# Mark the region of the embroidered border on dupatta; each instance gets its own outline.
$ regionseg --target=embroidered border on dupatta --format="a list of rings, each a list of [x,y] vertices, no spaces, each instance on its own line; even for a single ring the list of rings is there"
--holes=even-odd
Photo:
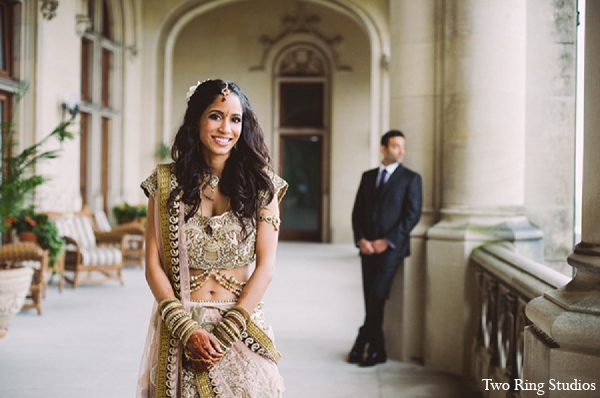
[[[272,361],[277,364],[282,355],[279,352],[275,347],[273,342],[260,327],[250,320],[247,322],[247,330],[242,333],[241,341],[252,351],[265,358]]]
[[[159,165],[157,171],[158,205],[160,225],[160,232],[165,260],[164,268],[172,284],[176,297],[180,299],[179,250],[179,216],[180,196],[175,199],[169,208],[167,207],[170,194],[176,183],[174,172],[174,164],[168,165]],[[178,397],[177,388],[181,373],[177,363],[180,349],[179,340],[171,338],[170,333],[161,322],[157,371],[156,392],[156,398]]]
[[[201,398],[214,398],[218,396],[218,393],[215,391],[216,385],[212,382],[208,371],[203,373],[196,373],[196,379],[198,387],[198,392]]]

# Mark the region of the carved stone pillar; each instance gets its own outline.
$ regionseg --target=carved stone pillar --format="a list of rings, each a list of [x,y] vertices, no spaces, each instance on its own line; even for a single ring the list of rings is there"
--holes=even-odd
[[[517,251],[539,260],[543,257],[542,234],[524,217],[526,53],[526,2],[514,0],[488,0],[484,2],[472,0],[447,0],[440,12],[444,12],[443,78],[441,128],[441,221],[428,230],[427,259],[427,299],[426,303],[425,364],[429,367],[462,375],[469,372],[471,342],[475,335],[474,312],[466,303],[476,302],[475,277],[467,267],[469,255],[474,248],[486,242],[503,240],[514,242]]]
[[[534,324],[526,330],[524,377],[533,382],[546,383],[547,397],[572,397],[597,396],[600,386],[600,181],[597,177],[600,173],[600,104],[597,99],[600,95],[600,24],[600,1],[586,1],[585,47],[584,120],[583,204],[582,213],[582,240],[568,258],[568,263],[576,269],[576,276],[565,286],[531,301],[526,308],[526,314]],[[595,382],[595,391],[565,391],[551,388],[550,383],[551,378],[558,382],[571,384],[584,390]],[[523,397],[536,396],[535,392],[524,392]]]

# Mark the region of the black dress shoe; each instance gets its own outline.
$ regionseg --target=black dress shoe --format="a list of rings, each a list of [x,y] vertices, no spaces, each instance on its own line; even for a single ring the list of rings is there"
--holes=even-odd
[[[359,333],[352,348],[347,357],[347,362],[352,364],[356,364],[363,360],[364,355],[365,347],[367,343],[367,340],[365,336],[362,332],[362,330],[359,330]]]
[[[373,366],[380,363],[385,363],[387,360],[387,356],[386,351],[382,350],[380,351],[375,351],[371,352],[369,351],[367,355],[359,362],[359,366],[362,367],[368,367]]]
[[[363,359],[364,350],[364,346],[359,350],[355,350],[353,346],[353,348],[349,353],[347,358],[347,362],[352,364],[356,364],[362,361]]]

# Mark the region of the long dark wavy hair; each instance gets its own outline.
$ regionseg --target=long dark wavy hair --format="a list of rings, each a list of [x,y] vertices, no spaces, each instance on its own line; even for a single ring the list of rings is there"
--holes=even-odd
[[[198,123],[205,110],[221,95],[221,90],[227,87],[239,98],[242,108],[242,129],[238,142],[226,161],[219,183],[220,192],[229,197],[232,210],[243,226],[244,236],[249,219],[254,226],[254,219],[261,207],[271,202],[274,196],[274,186],[267,172],[270,160],[269,152],[264,140],[264,135],[247,97],[235,83],[222,80],[207,80],[198,85],[188,102],[183,123],[177,131],[171,151],[171,155],[176,165],[177,188],[172,191],[168,202],[169,206],[181,192],[181,200],[192,208],[185,216],[186,221],[198,211],[201,199],[200,192],[203,186],[203,177],[212,173],[203,156],[199,133]]]

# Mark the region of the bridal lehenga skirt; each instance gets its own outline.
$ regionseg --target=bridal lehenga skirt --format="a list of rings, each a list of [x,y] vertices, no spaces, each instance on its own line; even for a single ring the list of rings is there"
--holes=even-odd
[[[160,318],[150,330],[140,372],[137,398],[151,398],[160,397],[165,389],[160,380],[165,380],[169,386],[166,390],[166,398],[170,393],[174,398],[178,396],[177,390],[181,391],[181,398],[213,398],[217,397],[272,398],[281,397],[285,386],[276,364],[280,356],[273,344],[273,333],[271,327],[265,324],[262,302],[260,303],[251,315],[251,321],[248,325],[248,329],[242,336],[242,340],[237,342],[228,349],[222,359],[207,372],[197,373],[187,368],[185,360],[181,362],[182,354],[170,355],[165,362],[167,370],[161,370],[159,331]],[[236,304],[232,302],[205,302],[192,302],[191,316],[206,330],[210,332],[222,320],[221,312]],[[170,373],[177,376],[169,377]],[[176,369],[181,369],[180,374]],[[175,354],[174,350],[169,352]]]

